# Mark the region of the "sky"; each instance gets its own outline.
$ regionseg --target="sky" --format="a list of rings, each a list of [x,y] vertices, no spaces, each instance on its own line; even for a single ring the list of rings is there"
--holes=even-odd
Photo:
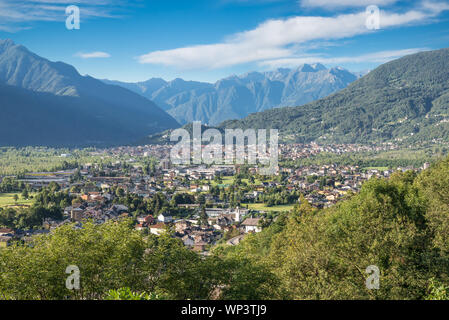
[[[304,63],[321,63],[329,67],[340,66],[352,71],[362,71],[371,70],[383,63],[416,52],[449,47],[449,1],[437,0],[256,0],[78,0],[0,0],[0,39],[11,39],[35,53],[52,61],[61,61],[74,65],[81,74],[88,74],[96,78],[134,82],[143,81],[156,76],[170,81],[175,78],[211,82],[235,74],[241,74],[252,71],[266,71],[284,67],[294,68]],[[76,5],[80,10],[80,29],[67,29],[66,22],[71,12],[67,14],[66,7]]]

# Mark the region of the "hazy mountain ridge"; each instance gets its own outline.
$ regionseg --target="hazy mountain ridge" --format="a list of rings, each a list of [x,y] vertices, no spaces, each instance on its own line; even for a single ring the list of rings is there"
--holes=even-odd
[[[1,140],[1,145],[83,145],[129,143],[139,139],[146,135],[168,129],[180,126],[174,119],[149,100],[122,87],[109,85],[89,76],[81,76],[73,66],[60,62],[52,62],[37,55],[10,40],[0,40],[0,99],[3,116],[1,120],[2,130],[6,135]],[[36,119],[36,125],[24,126],[23,119]],[[34,139],[42,133],[42,139]],[[55,132],[52,127],[60,128]]]
[[[229,119],[240,119],[252,113],[285,106],[302,105],[326,96],[343,88],[357,79],[356,75],[340,67],[328,69],[320,64],[310,65],[306,64],[294,69],[283,68],[268,72],[251,72],[238,76],[234,75],[220,80],[213,84],[179,79],[168,82],[158,78],[154,78],[144,82],[134,83],[126,83],[115,81],[104,80],[106,83],[120,85],[144,96],[153,101],[170,114],[179,122],[183,124],[196,120],[213,125]]]

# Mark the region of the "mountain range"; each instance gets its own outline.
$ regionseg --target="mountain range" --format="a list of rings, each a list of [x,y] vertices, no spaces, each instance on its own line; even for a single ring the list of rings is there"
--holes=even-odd
[[[323,143],[348,143],[397,142],[414,144],[443,141],[449,141],[449,48],[439,50],[423,52],[411,55],[383,64],[346,88],[327,97],[302,106],[275,109],[253,114],[241,120],[226,121],[218,127],[223,128],[279,128],[283,142],[306,142],[315,141]]]
[[[194,81],[186,81],[180,78],[168,82],[159,78],[153,78],[145,82],[131,83],[103,80],[106,84],[115,84],[138,93],[151,100],[175,118],[179,123],[184,124],[194,121],[200,121],[205,124],[216,125],[226,120],[243,118],[252,113],[281,107],[302,105],[326,96],[346,87],[352,82],[356,80],[359,76],[339,67],[329,69],[321,64],[304,64],[295,69],[289,69],[283,68],[268,72],[251,72],[238,76],[234,75],[218,81],[214,84]]]
[[[0,145],[11,145],[16,146],[31,145],[68,146],[103,145],[115,145],[133,142],[149,134],[172,128],[180,127],[177,121],[146,98],[122,87],[110,85],[89,76],[81,76],[73,66],[60,62],[52,62],[31,52],[23,46],[15,44],[12,40],[0,40],[0,106],[2,114],[0,121]]]
[[[192,120],[200,120],[221,129],[230,128],[279,129],[282,142],[358,143],[393,142],[415,143],[449,141],[449,48],[410,55],[384,64],[360,78],[341,68],[328,69],[320,64],[304,65],[295,69],[280,69],[269,72],[253,72],[220,80],[213,84],[178,79],[168,82],[161,79],[153,79],[137,84],[108,81],[80,75],[74,67],[61,62],[52,62],[33,53],[10,40],[0,40],[0,107],[2,114],[0,121],[0,146],[44,145],[49,146],[100,146],[139,143],[150,135],[163,137],[166,132]],[[147,98],[155,99],[160,107]],[[320,96],[325,97],[309,103]],[[343,89],[326,96],[342,87]]]

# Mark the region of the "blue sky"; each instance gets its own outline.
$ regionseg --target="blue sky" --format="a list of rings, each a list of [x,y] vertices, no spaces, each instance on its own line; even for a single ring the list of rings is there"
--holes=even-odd
[[[36,53],[53,61],[62,61],[74,65],[80,73],[102,78],[133,82],[159,77],[169,80],[179,77],[186,79],[212,82],[227,76],[255,70],[261,71],[284,67],[294,67],[304,63],[320,62],[328,66],[342,66],[353,71],[371,69],[384,62],[418,51],[449,47],[449,1],[435,0],[402,1],[398,0],[159,0],[136,1],[116,0],[36,0],[32,1],[10,0],[0,0],[0,38],[10,38]],[[67,30],[65,22],[66,18],[65,9],[69,5],[78,5],[81,11],[81,28],[77,30]],[[367,18],[366,7],[375,4],[380,9],[379,20],[380,29],[374,30],[366,27]]]

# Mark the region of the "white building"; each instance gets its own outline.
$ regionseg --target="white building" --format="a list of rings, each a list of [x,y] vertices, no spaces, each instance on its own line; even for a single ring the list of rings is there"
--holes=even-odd
[[[160,214],[158,217],[158,221],[165,223],[168,223],[173,221],[173,217],[166,214]]]
[[[256,232],[261,232],[262,230],[263,229],[259,226],[260,218],[246,218],[241,225],[244,227],[245,231],[245,233]]]

